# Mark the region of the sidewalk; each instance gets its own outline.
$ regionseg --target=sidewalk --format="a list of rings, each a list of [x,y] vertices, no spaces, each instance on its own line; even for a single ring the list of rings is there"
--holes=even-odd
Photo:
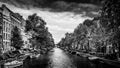
[[[86,57],[91,61],[93,61],[98,60],[100,64],[103,64],[103,66],[109,65],[107,66],[113,66],[115,68],[120,68],[120,61],[112,60],[107,59],[99,57],[92,55],[84,53],[83,53],[77,52],[83,56],[81,57]]]

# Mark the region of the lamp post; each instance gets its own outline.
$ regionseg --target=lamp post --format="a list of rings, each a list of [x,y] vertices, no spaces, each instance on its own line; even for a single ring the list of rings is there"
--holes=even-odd
[[[88,37],[88,51],[90,51],[90,42],[92,39],[89,35]]]

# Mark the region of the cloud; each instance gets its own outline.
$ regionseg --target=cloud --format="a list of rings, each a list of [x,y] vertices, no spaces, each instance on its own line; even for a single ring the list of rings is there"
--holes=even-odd
[[[93,0],[95,1],[91,0],[28,0],[30,1],[26,0],[0,0],[2,2],[3,2],[14,5],[17,7],[22,8],[26,8],[30,9],[31,7],[35,8],[33,7],[42,8],[43,10],[47,10],[46,9],[52,12],[74,12],[72,13],[77,14],[82,13],[80,14],[84,13],[84,16],[88,16],[93,17],[98,16],[98,14],[91,13],[94,12],[98,12],[100,8],[98,5],[95,5],[99,3],[99,5],[101,1],[99,0]]]
[[[52,34],[53,34],[53,38],[55,39],[55,43],[57,43],[62,39],[60,38],[64,37],[64,34],[67,32],[73,32],[73,29],[69,28],[63,28],[62,26],[56,25],[47,25],[47,26]]]
[[[73,30],[74,29],[67,28],[63,28],[57,25],[47,25],[48,28],[54,31],[61,31],[68,32],[72,32]]]

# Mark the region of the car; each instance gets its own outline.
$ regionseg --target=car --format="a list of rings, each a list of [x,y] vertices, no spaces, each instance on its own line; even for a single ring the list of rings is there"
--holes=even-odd
[[[76,55],[76,51],[75,53],[74,51],[70,54],[75,55]]]
[[[82,56],[81,55],[77,53],[76,55],[78,56]]]

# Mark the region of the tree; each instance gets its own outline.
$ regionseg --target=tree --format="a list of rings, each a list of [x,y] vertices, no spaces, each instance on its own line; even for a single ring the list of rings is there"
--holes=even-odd
[[[23,45],[23,41],[21,36],[20,33],[21,35],[19,28],[15,26],[11,32],[12,35],[11,40],[11,46],[15,47],[16,49],[20,49]]]
[[[93,25],[92,20],[87,19],[87,20],[84,21],[83,24],[89,27],[92,25]]]
[[[102,43],[104,43],[110,38],[111,34],[111,33],[108,34],[105,30],[104,26],[103,28],[100,22],[100,19],[102,18],[98,17],[96,18],[95,18],[92,20],[86,20],[82,23],[81,23],[75,28],[73,34],[72,32],[70,36],[69,33],[66,33],[65,38],[60,41],[60,44],[61,42],[63,47],[69,46],[70,47],[72,46],[73,48],[71,49],[83,50],[88,51],[92,50],[93,52],[93,48],[94,49],[97,49],[95,50],[94,51],[98,51],[97,50],[99,47],[100,49],[104,46],[106,45]]]
[[[115,28],[120,26],[120,1],[118,0],[106,0],[104,3],[102,10],[101,17],[102,15],[102,21],[105,21],[106,21],[109,28]],[[106,22],[102,22],[104,23]]]
[[[102,18],[101,22],[102,20],[102,23],[106,23],[107,27],[106,26],[107,32],[111,33],[111,36],[109,41],[113,44],[114,48],[119,48],[119,54],[120,52],[120,46],[118,45],[120,45],[119,41],[120,43],[120,38],[119,33],[120,35],[120,28],[119,30],[120,24],[120,0],[106,0],[104,3],[102,10],[102,15],[101,13]]]
[[[40,48],[45,48],[50,46],[54,46],[54,41],[52,36],[50,32],[49,32],[47,27],[46,26],[46,22],[40,17],[36,15],[38,14],[34,14],[27,17],[29,18],[26,20],[26,24],[25,29],[26,27],[26,32],[30,32],[32,34],[32,38],[30,39],[33,47],[35,48],[42,49]]]

